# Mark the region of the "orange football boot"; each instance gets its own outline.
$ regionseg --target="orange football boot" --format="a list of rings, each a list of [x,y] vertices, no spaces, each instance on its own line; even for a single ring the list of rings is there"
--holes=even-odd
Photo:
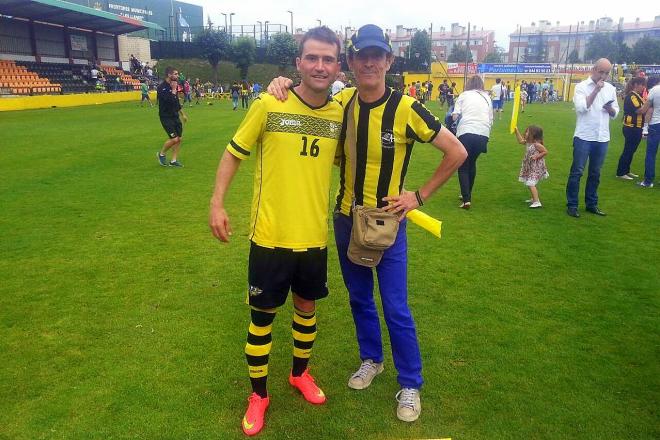
[[[300,391],[307,401],[314,404],[322,404],[326,402],[326,397],[322,390],[315,384],[315,380],[309,373],[309,369],[306,369],[301,376],[295,377],[290,374],[289,379],[289,383]]]
[[[248,407],[242,422],[242,428],[245,434],[249,436],[255,435],[261,431],[264,425],[264,419],[265,413],[269,405],[269,396],[265,398],[260,397],[257,393],[252,393],[248,399]]]

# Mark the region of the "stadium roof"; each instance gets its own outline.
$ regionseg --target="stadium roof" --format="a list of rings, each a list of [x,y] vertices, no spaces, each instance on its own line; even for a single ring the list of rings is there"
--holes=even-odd
[[[0,14],[13,17],[30,19],[60,25],[104,32],[114,34],[123,34],[149,28],[162,31],[166,30],[154,23],[139,20],[60,0],[0,0]]]

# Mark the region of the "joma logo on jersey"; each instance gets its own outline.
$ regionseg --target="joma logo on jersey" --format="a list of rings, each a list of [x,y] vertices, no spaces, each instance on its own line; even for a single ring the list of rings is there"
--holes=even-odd
[[[249,288],[249,295],[254,297],[260,295],[263,291],[263,290],[255,286],[250,285]]]
[[[385,148],[393,148],[394,146],[394,136],[392,131],[390,130],[386,130],[381,132],[381,139],[382,147]]]
[[[299,120],[289,119],[281,119],[280,124],[282,126],[301,126],[302,124]]]

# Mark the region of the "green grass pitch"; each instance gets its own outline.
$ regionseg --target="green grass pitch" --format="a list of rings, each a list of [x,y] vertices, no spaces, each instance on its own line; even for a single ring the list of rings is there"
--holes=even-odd
[[[248,242],[247,233],[254,161],[243,164],[226,201],[234,229],[233,242],[223,246],[212,237],[207,226],[208,207],[219,157],[245,112],[225,102],[185,109],[189,116],[180,157],[184,169],[161,168],[154,157],[165,138],[155,109],[141,108],[134,103],[4,113],[0,114],[0,129],[3,134],[0,189],[0,439],[243,439],[240,424],[250,389],[243,351],[248,321],[245,299]],[[331,234],[329,269],[330,296],[318,304],[318,336],[311,363],[312,371],[329,398],[325,407],[311,407],[286,383],[291,354],[291,303],[283,308],[275,320],[269,384],[272,401],[261,438],[266,439],[611,439],[659,439],[659,394],[660,192],[615,179],[616,162],[623,146],[619,119],[612,122],[612,137],[599,191],[605,219],[584,212],[580,220],[566,216],[564,189],[570,164],[575,117],[570,104],[532,105],[520,116],[519,127],[535,122],[545,129],[550,178],[539,185],[543,209],[527,209],[528,190],[516,180],[524,150],[508,132],[510,102],[503,121],[496,121],[487,153],[480,158],[471,211],[460,210],[455,176],[424,207],[425,212],[444,221],[441,241],[414,225],[409,225],[409,297],[418,330],[424,365],[423,411],[419,421],[408,425],[395,419],[396,374],[386,341],[386,370],[367,391],[348,390],[346,380],[359,364],[352,320]],[[431,174],[442,155],[429,145],[416,144],[405,186],[415,189]],[[643,172],[644,141],[633,162],[633,172]],[[437,104],[431,103],[429,109],[444,117]]]

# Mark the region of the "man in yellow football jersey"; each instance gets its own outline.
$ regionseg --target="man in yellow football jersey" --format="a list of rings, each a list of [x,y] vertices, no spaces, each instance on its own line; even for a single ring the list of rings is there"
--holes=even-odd
[[[343,276],[349,295],[362,364],[349,380],[348,387],[361,390],[368,387],[375,376],[383,371],[383,350],[380,323],[373,296],[374,284],[372,269],[352,263],[347,256],[352,227],[351,209],[354,204],[371,207],[378,207],[400,214],[401,223],[395,243],[385,251],[376,269],[384,314],[390,337],[393,358],[401,388],[397,395],[397,415],[400,420],[411,422],[417,419],[421,411],[420,390],[423,382],[421,372],[421,359],[414,322],[407,303],[407,266],[406,213],[418,207],[446,182],[468,156],[465,149],[452,133],[416,99],[386,87],[385,76],[394,59],[388,36],[377,26],[369,24],[362,27],[350,38],[348,50],[348,64],[357,81],[357,88],[346,88],[333,97],[342,105],[348,120],[353,120],[356,134],[354,147],[344,143],[341,161],[341,176],[334,221],[335,238]],[[416,191],[406,191],[403,186],[414,142],[431,143],[444,153],[444,158],[428,181]],[[280,99],[286,99],[286,91],[292,81],[279,77],[267,89]],[[352,116],[347,114],[352,107]]]
[[[292,331],[294,340],[292,369],[288,380],[310,403],[321,404],[327,399],[308,371],[308,362],[316,334],[315,300],[327,296],[327,217],[331,169],[337,152],[343,117],[342,107],[328,97],[328,89],[340,69],[339,58],[340,42],[335,33],[326,27],[317,27],[307,32],[302,40],[296,64],[303,82],[292,89],[292,98],[283,103],[268,95],[263,95],[255,100],[223,155],[217,172],[215,190],[211,200],[209,224],[215,237],[226,243],[231,233],[229,218],[224,206],[224,197],[241,161],[254,153],[257,161],[255,175],[249,238],[251,242],[248,276],[249,284],[247,301],[251,307],[251,318],[245,350],[253,392],[241,426],[247,435],[254,435],[262,429],[269,400],[266,385],[271,339],[271,329],[277,308],[285,303],[290,289],[293,293],[294,309]]]

